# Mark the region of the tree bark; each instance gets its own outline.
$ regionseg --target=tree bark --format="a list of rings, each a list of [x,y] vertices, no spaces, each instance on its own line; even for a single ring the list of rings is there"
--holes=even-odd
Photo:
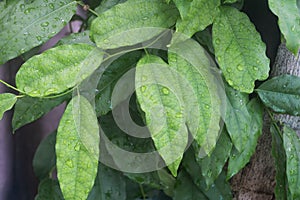
[[[244,169],[240,171],[237,175],[233,177],[231,181],[232,189],[234,193],[234,199],[241,200],[270,200],[275,199],[274,193],[275,181],[275,169],[274,162],[271,151],[272,147],[272,139],[270,131],[270,121],[269,117],[265,113],[264,122],[263,133],[258,142],[255,154],[252,157],[250,161]],[[278,49],[276,59],[271,73],[271,77],[280,75],[285,74],[295,75],[300,77],[300,50],[296,58],[291,52],[289,52],[284,44],[281,44]],[[274,116],[280,122],[288,125],[294,129],[300,137],[300,117],[295,116],[278,114]]]

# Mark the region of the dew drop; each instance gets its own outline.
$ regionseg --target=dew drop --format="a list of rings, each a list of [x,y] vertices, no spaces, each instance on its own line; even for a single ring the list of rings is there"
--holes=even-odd
[[[293,28],[292,26],[291,30],[293,33],[296,29],[296,25],[293,25]]]
[[[22,54],[26,52],[26,51],[24,48],[20,49],[19,53],[20,52]]]
[[[147,20],[148,18],[146,15],[144,18],[143,16],[143,20]]]
[[[43,40],[42,39],[42,37],[40,36],[36,36],[36,39],[39,41]]]
[[[80,149],[80,143],[78,142],[74,147],[74,149],[75,151],[79,151]]]
[[[68,167],[73,168],[73,161],[69,159],[69,161],[68,159],[65,163]]]
[[[162,89],[162,93],[166,95],[170,94],[169,93],[169,89],[165,87],[163,88]]]
[[[286,88],[288,86],[285,84],[284,83],[283,88]]]
[[[54,9],[54,4],[52,3],[50,3],[49,6],[53,11]]]
[[[108,44],[106,43],[109,43],[109,41],[110,40],[106,39],[105,38],[104,43]]]
[[[230,86],[234,85],[233,84],[233,81],[230,79],[227,80],[227,81]]]
[[[226,70],[229,74],[230,73],[232,72],[231,68],[227,68]]]
[[[244,68],[240,63],[237,67],[238,70],[240,71],[244,70]]]
[[[22,9],[22,12],[25,7],[25,5],[23,4],[21,4],[20,7],[21,11]]]
[[[220,44],[220,39],[216,39],[215,42],[215,44],[218,44],[216,45]]]
[[[258,67],[255,66],[254,65],[253,70],[258,71]]]
[[[141,89],[142,92],[145,92],[146,90],[146,86],[142,86]]]
[[[28,15],[26,14],[30,14],[31,10],[33,10],[33,8],[29,8],[25,10],[24,13],[24,14]]]
[[[176,118],[182,118],[183,117],[182,113],[177,113],[176,116]]]
[[[44,22],[40,25],[43,27],[47,27],[49,24],[49,22]]]

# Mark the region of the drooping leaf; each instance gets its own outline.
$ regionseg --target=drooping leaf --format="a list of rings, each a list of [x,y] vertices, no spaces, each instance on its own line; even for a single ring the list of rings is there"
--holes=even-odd
[[[97,177],[95,183],[95,184],[87,199],[88,200],[115,200],[113,199],[120,200],[126,200],[126,184],[125,179],[121,173],[115,170],[111,169],[106,166],[102,165],[104,164],[99,164]]]
[[[168,4],[160,0],[151,0],[147,1],[141,0],[129,0],[124,3],[115,6],[103,13],[102,13],[92,22],[90,36],[94,40],[98,47],[105,49],[109,49],[137,44],[141,42],[149,40],[171,26],[175,24],[178,14],[177,10],[173,4]]]
[[[168,167],[175,177],[186,146],[187,145],[188,133],[185,123],[184,108],[182,104],[182,99],[177,98],[179,94],[174,94],[171,85],[179,87],[176,79],[173,75],[168,66],[163,60],[158,57],[149,55],[144,57],[138,62],[136,70],[136,83],[137,91],[136,89],[137,98],[140,104],[141,108],[145,113],[146,123],[150,132],[156,148],[168,166]],[[151,83],[153,85],[147,85]]]
[[[4,93],[0,94],[0,121],[2,118],[4,113],[9,110],[13,107],[17,100],[17,99],[16,95],[15,95],[11,93]]]
[[[88,30],[81,32],[77,33],[73,33],[67,36],[62,38],[57,44],[58,45],[66,45],[82,43],[84,44],[95,45],[90,39],[89,36],[89,30]]]
[[[222,6],[220,9],[220,14],[216,19],[213,25],[213,43],[216,57],[225,78],[229,85],[242,92],[249,93],[253,92],[255,80],[264,80],[268,77],[269,67],[269,60],[265,54],[266,48],[265,44],[261,40],[261,38],[254,26],[250,21],[246,14],[243,13],[232,7]]]
[[[249,125],[251,125],[249,138],[247,143],[245,145],[241,152],[240,152],[234,148],[232,150],[229,160],[227,176],[227,179],[231,178],[234,175],[240,171],[249,161],[251,157],[255,151],[258,139],[262,133],[263,119],[263,108],[262,106],[257,99],[252,99],[247,105],[248,110],[250,114],[252,117],[249,122]]]
[[[288,183],[288,187],[291,194],[292,199],[299,199],[300,197],[300,189],[299,191],[300,185],[300,138],[298,137],[296,132],[292,129],[286,126],[284,126],[283,131],[283,143],[285,151],[286,157],[286,172]]]
[[[272,135],[272,154],[274,158],[275,163],[276,175],[276,183],[274,191],[276,199],[290,199],[287,197],[288,191],[288,182],[286,174],[286,158],[285,151],[283,145],[283,139],[281,133],[278,129],[276,129],[275,124],[272,124],[270,130],[270,131]]]
[[[49,134],[40,144],[37,149],[33,159],[33,167],[35,175],[41,180],[48,177],[51,171],[55,167],[56,161],[55,149],[56,137],[56,132],[52,132],[54,133]]]
[[[250,131],[252,124],[250,124],[251,118],[251,116],[247,108],[248,99],[248,95],[235,90],[229,86],[225,84],[225,89],[227,96],[227,103],[225,120],[226,128],[236,149],[241,152],[245,147],[245,146],[249,141],[250,133],[251,135]]]
[[[171,45],[168,51],[169,63],[170,69],[174,70],[177,80],[177,84],[179,83],[178,89],[174,88],[178,91],[176,94],[178,98],[182,98],[186,109],[185,113],[186,121],[189,130],[197,142],[203,149],[206,154],[209,154],[215,146],[219,133],[220,129],[219,125],[220,117],[223,112],[223,99],[225,99],[225,95],[221,84],[219,74],[213,71],[216,69],[214,64],[205,51],[198,43],[190,39],[187,39],[186,36],[175,34]]]
[[[45,179],[41,181],[39,185],[37,197],[36,195],[35,200],[44,200],[48,199],[55,200],[64,200],[64,198],[61,191],[59,184],[57,180],[53,180],[48,178],[45,178]]]
[[[98,14],[102,13],[110,9],[116,5],[122,3],[123,3],[128,0],[102,0],[100,4],[95,10]]]
[[[286,40],[286,44],[288,49],[296,55],[300,47],[300,13],[295,0],[269,0],[268,2],[271,10],[274,14],[278,16],[278,21],[279,27],[284,36]]]
[[[94,184],[94,181],[97,174],[99,153],[99,129],[96,114],[95,116],[94,110],[88,101],[82,96],[76,96],[69,103],[59,125],[57,133],[56,144],[56,152],[58,177],[65,200],[82,199],[86,199]]]
[[[39,45],[45,42],[61,30],[76,12],[76,1],[68,0],[59,0],[39,1],[37,0],[29,3],[24,0],[10,0],[5,8],[1,9],[0,20],[0,28],[1,32],[0,37],[0,64],[4,63],[8,60],[20,55],[34,47]]]
[[[69,98],[68,95],[66,95],[61,97],[52,99],[47,99],[35,98],[27,96],[18,99],[15,106],[14,111],[12,122],[13,132],[20,128],[21,127],[38,119],[51,110],[55,107],[61,104],[61,103]]]
[[[214,54],[214,51],[212,41],[212,36],[210,30],[207,28],[202,31],[198,32],[194,35],[195,39],[196,40],[211,53]]]
[[[207,156],[201,159],[197,158],[197,154],[195,155],[196,159],[196,160],[201,167],[202,174],[205,179],[206,183],[207,186],[210,187],[218,177],[221,173],[224,166],[230,154],[232,148],[232,144],[229,137],[224,129],[219,138],[215,148],[211,154],[210,156]],[[196,152],[198,152],[197,149]]]
[[[295,76],[291,75],[282,75],[273,78],[265,82],[256,90],[260,98],[266,106],[279,113],[285,113],[293,115],[300,115],[300,100],[299,102],[300,94],[300,77]]]
[[[196,33],[196,32],[204,30],[208,25],[212,24],[216,16],[218,15],[219,11],[220,0],[209,0],[211,1],[203,0],[192,0],[194,1],[175,0],[175,4],[178,5],[176,2],[184,4],[179,7],[183,9],[179,9],[181,13],[181,19],[178,20],[176,25],[177,29],[177,31],[182,33],[185,34],[190,37]]]
[[[85,44],[74,44],[70,45],[63,45],[50,49],[39,55],[33,57],[23,64],[16,75],[16,84],[19,89],[28,95],[34,97],[44,97],[49,95],[61,93],[77,85],[93,73],[95,69],[97,69],[102,61],[103,52],[95,47]]]

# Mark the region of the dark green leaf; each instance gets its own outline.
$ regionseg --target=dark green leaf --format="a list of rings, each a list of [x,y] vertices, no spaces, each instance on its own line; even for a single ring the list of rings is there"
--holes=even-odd
[[[56,138],[56,132],[54,132],[47,136],[40,144],[37,149],[33,159],[33,168],[36,176],[41,180],[47,177],[49,177],[50,172],[54,169],[56,162],[55,148]]]
[[[76,96],[69,103],[59,125],[57,133],[56,144],[57,167],[58,177],[63,194],[66,200],[81,199],[86,199],[94,184],[94,181],[97,174],[99,153],[99,129],[97,119],[93,109],[88,100],[81,96]]]
[[[299,199],[300,197],[300,138],[298,137],[296,132],[292,129],[286,126],[284,126],[283,131],[283,143],[285,151],[286,157],[286,172],[288,183],[288,187],[291,194],[292,199]]]
[[[278,22],[280,29],[284,36],[286,40],[286,44],[288,49],[296,55],[300,47],[300,13],[296,3],[295,0],[269,0],[269,6],[271,10],[274,14],[278,16]]]
[[[216,19],[213,25],[213,43],[216,57],[225,78],[229,85],[242,92],[251,93],[254,88],[254,82],[257,80],[264,80],[268,78],[269,68],[269,59],[265,56],[266,47],[264,43],[263,43],[259,34],[256,30],[254,26],[250,21],[246,14],[243,13],[232,7],[222,6],[220,15]]]
[[[247,143],[245,145],[241,152],[238,152],[234,147],[232,150],[229,161],[228,168],[227,179],[231,178],[234,175],[248,163],[251,157],[255,151],[258,139],[262,133],[263,119],[263,108],[262,106],[257,99],[252,99],[247,105],[248,110],[250,114],[252,117],[249,122],[249,126],[251,126],[250,131],[250,136]]]
[[[282,76],[275,77],[265,82],[256,90],[260,98],[267,107],[269,107],[276,112],[289,114],[294,115],[300,115],[300,78],[296,76],[288,75],[280,75]]]
[[[95,10],[98,14],[102,13],[110,9],[116,5],[122,3],[123,3],[128,0],[102,0],[100,4]]]
[[[20,55],[34,47],[39,45],[45,42],[61,30],[76,12],[76,1],[68,0],[63,0],[59,1],[54,0],[48,1],[43,1],[37,0],[30,3],[26,3],[26,0],[10,0],[5,9],[1,8],[0,19],[0,28],[1,32],[0,37],[0,64],[2,64],[8,60]]]
[[[13,131],[14,131],[25,125],[34,121],[38,119],[51,110],[55,107],[59,105],[64,101],[68,99],[70,97],[67,95],[61,97],[53,99],[47,99],[35,98],[27,96],[18,99],[15,106],[14,111],[12,122]]]
[[[129,0],[124,3],[115,6],[105,12],[100,14],[92,23],[91,28],[91,37],[100,48],[108,49],[137,44],[141,42],[149,40],[171,26],[175,24],[178,14],[177,9],[172,4],[168,4],[160,0],[150,0],[146,1],[142,0]]]
[[[102,61],[103,52],[93,46],[85,44],[75,44],[71,45],[62,45],[46,51],[40,55],[34,56],[23,64],[16,75],[16,84],[19,89],[28,95],[34,97],[44,97],[49,95],[61,93],[81,83],[86,78],[92,74],[99,66]]]
[[[211,53],[214,54],[214,50],[212,42],[212,36],[210,31],[209,28],[206,28],[205,30],[198,32],[194,35],[196,40],[203,46],[207,48],[206,49]]]
[[[0,121],[2,118],[4,113],[9,110],[13,107],[17,100],[17,96],[11,93],[4,93],[0,94]]]
[[[45,178],[45,179],[41,181],[39,185],[37,197],[36,195],[35,200],[49,200],[47,199],[56,200],[64,200],[60,187],[58,181],[47,178]]]

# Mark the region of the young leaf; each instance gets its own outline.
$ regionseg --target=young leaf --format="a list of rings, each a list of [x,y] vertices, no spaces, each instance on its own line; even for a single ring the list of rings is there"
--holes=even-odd
[[[39,55],[33,57],[24,63],[19,70],[16,76],[16,84],[19,89],[28,95],[34,97],[44,97],[49,95],[58,94],[63,92],[81,83],[86,78],[92,74],[99,66],[102,61],[103,54],[104,53],[97,48],[86,44],[75,44],[71,45],[63,45],[50,49]]]
[[[300,77],[295,76],[291,75],[282,75],[273,78],[265,82],[256,90],[260,98],[267,107],[269,107],[276,112],[281,113],[285,113],[293,115],[300,115],[300,100],[299,102],[300,94]]]
[[[220,14],[216,19],[213,25],[213,43],[216,57],[225,78],[229,85],[242,92],[249,93],[253,92],[255,80],[264,80],[268,77],[269,67],[269,60],[265,54],[266,48],[265,44],[261,40],[261,38],[254,26],[250,21],[246,14],[243,13],[232,7],[222,6],[220,9]]]
[[[201,167],[202,174],[205,179],[206,183],[207,186],[210,187],[218,177],[221,173],[224,166],[230,154],[232,148],[232,144],[229,137],[224,129],[219,138],[215,148],[213,151],[210,156],[207,156],[201,159],[199,159],[197,154],[195,155],[196,159],[196,160]],[[200,152],[198,151],[196,150],[196,152]],[[196,146],[195,144],[194,147]]]
[[[258,139],[262,133],[263,119],[263,108],[262,106],[257,99],[252,99],[247,105],[248,110],[250,114],[252,117],[249,122],[249,126],[251,126],[250,133],[248,141],[245,145],[241,152],[238,152],[234,147],[233,149],[230,156],[229,160],[227,176],[227,179],[231,178],[234,175],[248,163],[251,157],[255,151]]]
[[[166,85],[173,85],[177,82],[172,73],[168,69],[168,65],[163,60],[158,57],[149,55],[143,58],[138,62],[136,72],[136,88],[137,86],[136,94],[142,110],[145,112],[146,118],[146,123],[150,132],[156,148],[168,166],[173,175],[176,176],[178,168],[187,144],[188,136],[188,132],[186,127],[183,112],[183,106],[179,99],[176,96]],[[147,83],[152,83],[152,85],[147,85]]]
[[[105,49],[117,48],[119,47],[133,45],[148,40],[152,38],[171,26],[175,24],[178,14],[176,7],[172,4],[168,4],[160,0],[150,0],[146,1],[142,0],[129,0],[124,3],[115,6],[105,12],[100,14],[91,24],[91,37],[98,47]]]
[[[286,44],[288,49],[296,55],[300,47],[300,36],[299,38],[300,32],[300,13],[297,7],[297,4],[295,0],[269,0],[269,6],[271,10],[274,14],[278,16],[278,22],[280,29],[284,36],[286,40]]]
[[[17,99],[16,95],[15,95],[11,93],[4,93],[0,94],[0,121],[2,118],[4,113],[9,110],[13,107],[17,100]]]
[[[55,200],[64,200],[59,184],[57,180],[53,180],[48,178],[46,178],[40,182],[38,189],[38,193],[36,197],[35,196],[35,200],[44,200],[48,199]]]
[[[20,55],[34,47],[44,43],[61,30],[76,12],[76,1],[68,0],[62,0],[58,2],[54,1],[35,1],[28,3],[24,0],[9,0],[6,8],[1,9],[0,18],[0,28],[1,32],[0,39],[0,64],[4,63],[8,60]]]
[[[15,105],[13,117],[12,122],[13,132],[14,132],[21,127],[38,119],[51,110],[55,107],[59,105],[63,102],[68,99],[67,95],[58,98],[50,99],[35,98],[27,96],[18,99]]]
[[[226,128],[236,149],[241,152],[245,147],[245,146],[249,141],[250,133],[251,135],[250,131],[252,124],[250,123],[251,119],[251,116],[247,108],[248,99],[248,95],[235,90],[229,86],[225,84],[225,89],[227,96],[227,100],[226,115],[224,120],[226,125]]]
[[[196,32],[204,30],[205,28],[213,22],[215,17],[218,15],[219,11],[220,0],[194,0],[190,2],[185,0],[175,0],[175,4],[178,5],[176,2],[178,2],[182,3],[183,1],[188,2],[178,8],[184,8],[185,10],[180,9],[181,19],[178,20],[176,25],[177,31],[182,33],[185,34],[190,37],[196,33]]]
[[[56,138],[56,132],[53,132],[44,139],[40,144],[37,149],[33,159],[33,167],[35,175],[41,180],[48,177],[51,171],[55,166],[56,162],[55,148]]]
[[[299,191],[300,185],[300,138],[299,138],[294,130],[286,126],[284,126],[283,131],[283,143],[285,151],[286,157],[286,173],[288,181],[288,186],[292,196],[292,199],[299,199],[300,197],[300,189]]]
[[[88,101],[88,100],[81,96],[76,96],[69,103],[59,125],[57,133],[56,144],[57,168],[59,181],[65,200],[82,199],[86,199],[94,184],[94,181],[97,174],[99,153],[99,130],[97,118],[92,107]]]

